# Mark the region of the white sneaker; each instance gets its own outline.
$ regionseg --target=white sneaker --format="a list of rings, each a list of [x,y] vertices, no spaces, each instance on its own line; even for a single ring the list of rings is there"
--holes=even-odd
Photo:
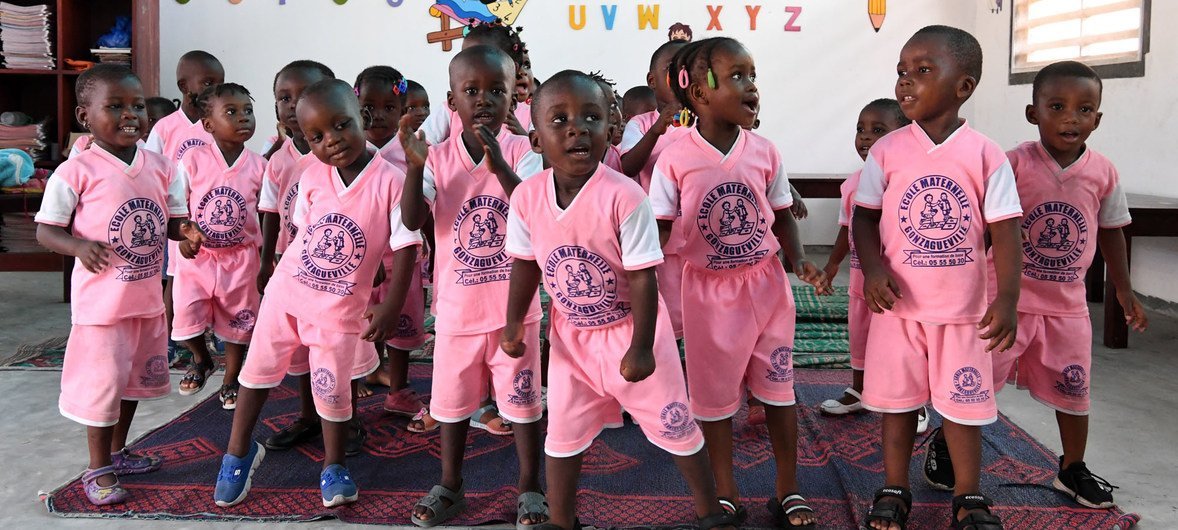
[[[922,407],[918,412],[916,431],[917,434],[921,434],[925,433],[928,429],[929,425],[929,416],[928,412],[927,407]]]
[[[847,388],[844,392],[848,395],[855,397],[856,401],[850,404],[844,404],[835,399],[828,399],[821,403],[819,408],[822,413],[828,415],[844,415],[858,412],[863,410],[862,399],[860,393],[851,388]]]

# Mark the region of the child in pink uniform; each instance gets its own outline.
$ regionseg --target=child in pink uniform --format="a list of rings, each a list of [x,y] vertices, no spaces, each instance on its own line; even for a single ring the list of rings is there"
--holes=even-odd
[[[403,184],[403,173],[367,150],[358,102],[351,87],[339,80],[325,80],[306,88],[297,106],[298,122],[321,165],[312,166],[303,176],[293,218],[300,233],[295,252],[287,252],[280,263],[262,306],[248,358],[239,379],[242,387],[227,450],[213,497],[219,506],[231,506],[245,500],[253,473],[265,455],[262,445],[250,439],[269,389],[279,385],[290,368],[305,358],[310,370],[316,408],[322,420],[325,456],[320,482],[323,505],[329,507],[356,501],[359,492],[343,464],[346,424],[353,414],[351,385],[347,384],[359,362],[357,352],[366,352],[370,369],[376,366],[375,350],[360,347],[360,341],[384,341],[395,325],[421,238],[400,223],[399,202]],[[390,295],[380,306],[368,308],[369,294],[383,252],[391,247],[394,253]]]
[[[664,242],[679,222],[684,228],[682,288],[684,315],[687,373],[692,411],[702,423],[720,496],[730,511],[744,517],[733,469],[732,418],[741,407],[744,387],[766,407],[767,424],[774,443],[777,474],[775,498],[768,502],[769,511],[780,526],[811,527],[815,516],[798,491],[796,476],[796,418],[792,360],[795,308],[790,287],[777,252],[783,249],[801,280],[823,288],[826,283],[820,270],[805,258],[790,209],[793,202],[780,154],[769,141],[748,130],[760,109],[753,60],[744,47],[730,38],[712,38],[683,45],[670,62],[675,96],[683,106],[698,116],[698,125],[664,150],[653,170],[651,200]]]
[[[1007,153],[1013,169],[1023,210],[1023,263],[1018,311],[1019,335],[1012,349],[994,357],[995,392],[1001,389],[1008,376],[1040,402],[1055,410],[1063,448],[1059,472],[1052,485],[1086,508],[1109,508],[1116,505],[1107,482],[1091,473],[1084,464],[1090,406],[1091,326],[1085,295],[1084,278],[1098,247],[1092,244],[1091,227],[1098,227],[1096,240],[1108,266],[1109,277],[1129,324],[1143,332],[1149,322],[1131,287],[1122,227],[1131,221],[1117,172],[1110,160],[1085,145],[1086,139],[1099,125],[1103,83],[1094,70],[1081,63],[1066,60],[1040,69],[1033,83],[1032,102],[1026,109],[1027,120],[1039,129],[1040,141],[1023,143]],[[931,483],[952,480],[952,475],[936,480],[943,463],[924,466]],[[997,282],[992,267],[988,285],[993,289]]]
[[[77,80],[78,119],[93,135],[93,146],[63,163],[49,180],[41,208],[36,217],[38,242],[50,250],[78,258],[72,276],[71,334],[66,350],[59,407],[62,415],[86,426],[90,463],[81,480],[88,500],[97,505],[122,503],[128,495],[116,476],[157,470],[163,462],[159,457],[133,454],[126,449],[128,431],[139,401],[165,397],[169,391],[166,325],[159,281],[166,237],[202,243],[202,233],[188,221],[183,182],[176,177],[172,164],[161,156],[137,148],[141,128],[147,121],[142,85],[136,76],[124,66],[101,64],[82,73]]]
[[[671,89],[668,67],[673,55],[687,43],[680,41],[670,41],[661,45],[652,55],[646,82],[654,92],[658,103],[657,109],[631,118],[625,126],[622,140],[618,147],[620,154],[619,163],[624,174],[635,179],[649,193],[653,169],[662,151],[669,145],[686,135],[690,127],[673,123],[682,108]],[[683,337],[683,306],[681,300],[681,279],[683,263],[678,252],[683,243],[682,228],[675,224],[669,243],[663,247],[664,262],[657,266],[660,293],[669,311],[674,332],[677,338]]]
[[[257,201],[266,160],[244,147],[256,127],[251,96],[242,85],[228,83],[210,87],[201,96],[203,126],[213,134],[214,144],[193,147],[178,165],[181,178],[188,184],[189,212],[209,239],[192,260],[177,261],[173,293],[174,315],[171,337],[194,353],[198,370],[207,373],[215,368],[203,336],[210,328],[225,344],[226,366],[224,381],[218,397],[227,411],[235,407],[238,386],[237,378],[257,315],[260,298],[256,283],[259,268],[258,251],[261,240],[258,224]],[[190,258],[192,249],[180,242],[180,253]]]
[[[531,525],[547,520],[547,509],[530,497],[540,492],[538,476],[541,404],[539,388],[540,362],[538,347],[540,314],[537,296],[527,316],[526,340],[531,346],[529,354],[518,360],[497,354],[503,327],[511,260],[504,250],[509,197],[520,181],[542,170],[540,156],[533,152],[526,138],[506,132],[501,126],[510,106],[510,90],[515,68],[507,55],[490,45],[464,48],[450,63],[450,100],[463,122],[462,133],[427,149],[422,133],[400,135],[410,164],[402,206],[406,227],[421,228],[430,210],[434,217],[437,265],[432,310],[436,318],[434,378],[429,414],[441,423],[442,481],[413,509],[413,521],[420,526],[435,526],[458,514],[465,506],[461,467],[469,420],[480,408],[483,400],[493,391],[501,416],[512,422],[520,468],[521,504],[516,523]]]
[[[717,501],[701,434],[688,409],[683,375],[665,307],[659,302],[654,267],[662,257],[655,223],[646,194],[631,179],[597,162],[606,148],[610,100],[591,76],[575,71],[564,71],[547,80],[535,97],[534,115],[540,126],[532,138],[537,151],[543,153],[553,168],[521,184],[512,196],[507,235],[507,252],[515,258],[502,343],[505,354],[518,357],[527,354],[523,333],[525,317],[540,281],[552,298],[549,418],[546,443],[548,488],[552,514],[551,525],[574,528],[577,482],[584,453],[605,426],[620,423],[619,408],[624,407],[635,419],[651,442],[672,454],[694,493],[696,513],[703,529],[736,524]]]
[[[916,122],[885,136],[870,149],[856,194],[852,230],[864,276],[864,295],[872,316],[867,346],[863,400],[865,408],[883,413],[884,464],[887,486],[877,491],[864,526],[876,529],[902,528],[911,509],[908,475],[918,410],[929,402],[945,419],[944,428],[955,463],[956,488],[951,517],[955,528],[1000,529],[1000,519],[989,512],[990,500],[979,492],[981,425],[993,422],[997,417],[990,351],[1005,351],[1014,343],[1018,294],[1018,218],[1022,212],[1010,165],[999,146],[971,128],[957,114],[981,78],[982,52],[977,40],[962,30],[945,26],[928,26],[918,31],[903,47],[897,69],[896,96],[906,116]],[[998,281],[996,300],[986,308],[984,232],[990,232]]]
[[[404,99],[404,115],[409,117],[407,131],[414,134],[424,123],[430,115],[431,111],[428,93],[422,85],[412,79],[407,81],[408,86],[406,95]]]
[[[849,232],[853,206],[853,198],[860,179],[860,171],[856,171],[849,176],[840,187],[841,200],[838,221],[841,227],[824,271],[828,284],[836,277],[842,260],[850,253],[848,326],[850,349],[850,363],[853,373],[853,383],[839,399],[827,399],[820,406],[820,410],[826,415],[842,415],[862,411],[861,394],[863,390],[863,368],[871,314],[863,297],[863,274]],[[871,146],[880,138],[890,132],[910,123],[894,99],[882,98],[872,101],[860,111],[856,128],[855,147],[860,157],[865,160]],[[923,432],[918,421],[918,432]],[[927,428],[927,415],[923,425]]]
[[[608,132],[611,139],[616,135],[620,141],[622,132],[625,124],[621,122],[621,115],[619,107],[615,102],[619,99],[614,89],[616,84],[603,76],[600,72],[594,72],[589,74],[598,84],[606,95],[610,105],[608,116]],[[606,152],[601,159],[601,163],[613,170],[621,172],[621,151],[612,141],[607,144]]]

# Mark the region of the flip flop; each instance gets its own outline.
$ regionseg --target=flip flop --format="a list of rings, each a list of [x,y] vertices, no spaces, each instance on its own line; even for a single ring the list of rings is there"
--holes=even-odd
[[[513,430],[509,428],[510,422],[498,415],[498,412],[494,405],[488,405],[479,409],[471,416],[470,425],[473,427],[484,430],[491,434],[499,436],[507,436],[512,434]],[[504,428],[500,429],[495,429],[488,423],[484,423],[479,420],[488,412],[495,412],[496,418],[500,419]]]
[[[216,370],[216,364],[210,363],[206,366],[202,366],[198,364],[192,364],[181,380],[181,385],[185,382],[196,382],[198,387],[186,389],[178,384],[178,393],[182,396],[190,396],[198,393],[204,389],[208,379]]]
[[[415,505],[411,519],[414,524],[420,527],[429,528],[437,526],[450,519],[465,509],[466,503],[464,498],[465,492],[463,487],[456,492],[440,485],[436,485],[431,488],[430,492]],[[433,517],[428,520],[419,519],[415,511],[418,506],[423,507],[433,513]],[[444,507],[443,500],[451,501],[450,507]]]
[[[543,493],[529,491],[519,495],[517,505],[517,518],[515,524],[516,530],[534,530],[539,526],[544,524],[548,521],[549,513],[549,506]],[[526,524],[520,522],[526,515],[544,515],[545,522]]]

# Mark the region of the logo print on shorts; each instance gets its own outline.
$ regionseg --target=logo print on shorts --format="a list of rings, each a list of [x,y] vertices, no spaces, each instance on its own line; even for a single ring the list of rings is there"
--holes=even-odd
[[[1062,394],[1074,397],[1082,397],[1087,396],[1089,391],[1086,371],[1081,365],[1070,365],[1061,370],[1061,380],[1056,383],[1055,388]]]
[[[769,251],[759,249],[769,229],[769,224],[760,211],[755,195],[747,185],[736,181],[718,185],[707,193],[702,202],[696,217],[696,223],[704,239],[710,244],[717,254],[708,256],[708,269],[715,270],[732,269],[759,263]]]
[[[331,371],[325,368],[319,368],[312,374],[311,379],[314,393],[323,400],[328,403],[333,404],[338,401],[338,395],[332,393],[336,388],[336,377]]]
[[[956,403],[965,404],[981,403],[989,400],[990,390],[981,390],[983,385],[983,380],[980,371],[975,368],[966,366],[956,371],[953,376],[953,382],[956,392],[950,392],[950,399]]]
[[[685,437],[692,433],[696,425],[686,405],[680,402],[672,402],[664,407],[660,413],[660,420],[665,430],[661,431],[661,435],[665,438],[671,440],[677,440]]]
[[[773,351],[770,357],[771,368],[766,376],[769,381],[781,383],[792,381],[794,376],[791,359],[792,355],[792,347],[780,347]]]
[[[221,186],[211,190],[202,197],[197,206],[195,213],[195,220],[204,233],[209,236],[206,245],[212,248],[222,248],[234,246],[242,243],[245,238],[241,234],[246,226],[247,206],[245,198],[236,190],[227,186]]]
[[[353,295],[352,288],[357,284],[342,279],[352,274],[362,263],[366,249],[366,241],[364,233],[357,223],[345,215],[330,212],[308,228],[304,235],[300,269],[296,279],[309,288],[342,296]]]
[[[149,358],[144,368],[144,375],[140,377],[140,385],[146,387],[156,387],[168,384],[168,361],[166,355],[159,355]]]
[[[248,309],[244,309],[237,312],[234,317],[229,323],[229,326],[240,330],[248,332],[253,330],[256,320],[256,313],[252,310]]]
[[[1053,201],[1038,205],[1025,215],[1021,226],[1029,238],[1021,244],[1024,254],[1029,262],[1023,262],[1023,273],[1026,277],[1045,281],[1064,282],[1078,281],[1081,267],[1069,267],[1081,258],[1087,248],[1088,234],[1087,220],[1078,209],[1067,203]]]
[[[509,397],[508,402],[514,405],[531,405],[535,403],[536,399],[536,393],[534,385],[534,375],[532,369],[525,369],[517,373],[513,380],[513,386],[514,394]]]
[[[299,182],[295,182],[290,188],[283,199],[281,207],[281,222],[289,237],[292,238],[296,236],[297,232],[297,228],[291,220],[291,210],[297,198],[299,186]]]
[[[955,181],[946,176],[931,175],[916,180],[902,195],[898,213],[900,228],[910,243],[916,246],[919,250],[905,250],[906,258],[903,263],[916,267],[941,267],[960,266],[975,260],[970,256],[972,248],[957,249],[966,242],[973,215],[969,196]]]
[[[144,198],[136,198],[127,201],[118,208],[108,224],[108,241],[113,252],[120,258],[126,261],[128,265],[116,267],[119,273],[117,279],[127,282],[153,278],[159,274],[161,269],[166,235],[166,217],[163,209],[157,202]]]
[[[177,162],[181,160],[187,151],[192,148],[202,146],[207,144],[203,140],[195,138],[191,138],[186,140],[178,146],[175,158]]]
[[[604,258],[579,246],[562,246],[553,250],[546,259],[543,270],[545,290],[558,303],[570,324],[580,327],[597,327],[623,319],[631,313],[629,305],[618,301],[616,273]]]
[[[457,270],[458,278],[456,283],[467,286],[496,281],[505,281],[509,279],[510,267],[509,258],[504,249],[508,203],[499,197],[484,195],[479,195],[468,200],[459,211],[452,227],[454,234],[454,257],[469,268]]]

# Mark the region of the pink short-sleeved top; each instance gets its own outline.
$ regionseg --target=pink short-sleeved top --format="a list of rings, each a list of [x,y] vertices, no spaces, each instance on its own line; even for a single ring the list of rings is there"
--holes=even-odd
[[[533,128],[530,99],[528,100],[530,101],[517,103],[514,113],[515,117],[520,123],[524,130],[532,130]]]
[[[421,244],[420,233],[406,229],[401,220],[400,200],[405,174],[377,155],[372,160],[350,185],[345,187],[336,168],[317,161],[306,170],[300,179],[298,197],[292,216],[298,235],[280,261],[267,289],[267,298],[273,298],[288,314],[330,330],[347,333],[361,333],[368,323],[361,318],[368,306],[375,276],[383,251]]]
[[[873,145],[864,166],[854,198],[855,205],[882,211],[880,225],[883,264],[899,285],[901,295],[891,312],[901,318],[936,324],[976,323],[984,313],[986,300],[986,261],[983,238],[987,224],[1021,216],[1022,212],[1012,170],[1005,154],[998,145],[963,122],[943,143],[935,144],[917,123],[890,132]]]
[[[99,273],[90,273],[78,259],[72,272],[71,299],[71,323],[78,325],[111,325],[129,318],[153,317],[164,313],[160,278],[169,218],[187,216],[184,181],[177,177],[173,164],[158,154],[139,149],[130,165],[95,144],[88,149],[64,162],[49,179],[40,210],[34,220],[39,223],[64,227],[73,222],[72,234],[77,238],[104,243],[109,246],[109,266]]]
[[[657,141],[646,163],[638,175],[638,181],[642,188],[649,192],[654,168],[656,163],[664,149],[693,129],[692,127],[670,126],[666,131]],[[659,118],[660,114],[657,110],[633,116],[625,127],[622,140],[618,147],[621,155],[634,148]]]
[[[228,164],[216,143],[192,148],[180,163],[179,170],[188,184],[189,210],[191,218],[208,237],[202,249],[216,250],[244,247],[258,247],[261,242],[257,203],[266,160],[252,151],[243,150],[232,166]]]
[[[617,146],[609,145],[601,163],[617,172],[622,172],[621,157],[621,151]]]
[[[863,289],[864,279],[853,237],[851,222],[854,206],[854,195],[859,183],[861,171],[854,171],[840,186],[840,200],[841,204],[838,221],[840,225],[848,228],[849,258],[849,281],[848,294],[863,298]]]
[[[211,134],[205,130],[201,119],[194,122],[189,121],[183,111],[179,110],[168,115],[156,122],[145,144],[146,150],[162,154],[174,164],[178,164],[190,149],[198,146],[215,144]]]
[[[277,213],[280,218],[280,227],[276,244],[276,253],[280,255],[284,253],[295,236],[296,228],[291,221],[292,210],[298,195],[299,180],[305,170],[319,161],[311,153],[303,154],[298,152],[293,141],[286,141],[280,149],[272,155],[264,169],[260,196],[258,202],[258,210],[267,213]]]
[[[398,137],[394,137],[382,147],[376,148],[374,144],[369,143],[370,149],[376,149],[378,155],[403,172],[407,171],[407,164],[406,155]]]
[[[453,335],[483,333],[501,328],[505,325],[507,296],[512,259],[504,250],[509,208],[508,197],[496,176],[489,169],[485,160],[475,165],[460,136],[456,135],[441,143],[430,147],[423,176],[423,196],[430,204],[435,220],[436,262],[434,302],[430,309],[438,318],[436,324],[438,332]],[[497,137],[503,157],[522,180],[542,171],[542,161],[526,137],[514,135],[504,130]],[[540,312],[537,296],[528,314],[529,322],[539,320]]]
[[[599,163],[597,170],[566,209],[562,209],[557,205],[553,172],[548,170],[521,184],[512,196],[507,233],[507,253],[516,258],[536,261],[540,268],[544,289],[552,298],[554,307],[564,315],[564,321],[578,328],[601,328],[621,323],[632,316],[627,271],[649,268],[662,262],[657,226],[646,195],[632,179]]]
[[[1088,147],[1077,160],[1066,168],[1061,168],[1037,140],[1023,143],[1007,153],[1013,170],[1024,214],[1021,226],[1027,238],[1022,242],[1023,260],[1019,312],[1058,316],[1088,316],[1084,278],[1097,250],[1097,235],[1093,228],[1120,228],[1132,222],[1116,168],[1106,157]],[[991,265],[990,286],[997,286]]]
[[[655,167],[650,189],[651,204],[656,217],[661,220],[673,220],[682,212],[684,242],[678,253],[686,261],[697,268],[724,273],[740,273],[774,256],[781,247],[772,231],[776,211],[792,206],[792,197],[780,154],[770,141],[754,133],[742,130],[728,153],[721,153],[693,128],[688,135],[666,148]]]

